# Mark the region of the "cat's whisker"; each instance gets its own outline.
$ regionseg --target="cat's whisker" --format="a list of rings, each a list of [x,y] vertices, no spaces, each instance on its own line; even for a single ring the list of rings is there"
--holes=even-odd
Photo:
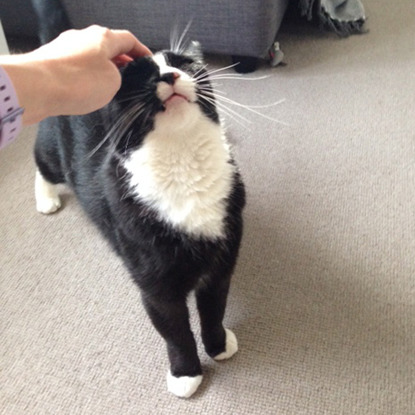
[[[176,51],[177,42],[178,38],[178,31],[177,24],[175,25],[173,25],[170,34],[170,50],[174,52]]]
[[[128,133],[126,140],[125,149],[124,153],[126,153],[129,145],[130,140],[132,135],[132,133],[131,129]]]
[[[208,86],[209,85],[204,86],[202,85],[198,85],[198,88],[202,91],[206,91],[214,94],[216,92],[220,93],[224,95],[228,95],[226,94],[228,93],[222,90],[218,89],[218,86],[223,86],[223,84],[210,83],[212,84]]]
[[[240,114],[227,106],[223,103],[222,103],[215,101],[213,97],[209,97],[205,95],[199,93],[199,97],[204,100],[213,105],[216,105],[224,114],[228,116],[239,124],[247,128],[246,124],[251,124],[252,122],[245,117],[244,117]]]
[[[206,78],[210,78],[212,74],[226,70],[236,66],[239,63],[237,63],[228,66],[212,70],[208,71],[205,72],[198,77],[194,78],[197,80],[205,79]],[[235,75],[237,75],[236,73]]]
[[[186,26],[181,36],[178,41],[177,49],[179,54],[181,54],[183,53],[185,48],[182,44],[185,38],[185,37],[189,30],[192,24],[192,20],[190,20]]]
[[[147,98],[151,98],[152,91],[149,87],[148,89],[138,93],[134,91],[129,93],[125,93],[123,99],[119,99],[117,102],[122,103],[130,101],[144,101],[146,97]]]
[[[170,50],[177,54],[182,54],[186,48],[186,43],[188,43],[189,42],[184,43],[185,38],[192,24],[193,20],[192,18],[187,24],[179,38],[178,32],[178,28],[177,24],[175,25],[174,26],[171,32],[170,37]]]
[[[257,109],[269,108],[280,104],[285,101],[284,99],[270,104],[256,106],[254,105],[248,105],[239,103],[227,97],[222,95],[216,91],[214,94],[213,91],[206,91],[202,91],[212,98],[215,98],[217,103],[228,104],[243,108],[248,111],[256,115],[260,116],[264,118],[283,125],[287,125],[287,123],[268,116],[256,110]]]
[[[114,140],[113,144],[114,148],[116,148],[121,140],[124,136],[133,123],[145,110],[145,104],[140,104],[135,107],[131,108],[126,114],[126,117],[122,120],[120,124],[121,128],[116,132],[118,133],[114,136]],[[129,135],[128,140],[132,137],[130,136]]]
[[[138,94],[133,93],[129,94],[125,94],[125,97],[122,99],[118,99],[117,103],[124,103],[130,101],[137,101],[141,100],[146,97],[147,94],[148,96],[148,93],[144,93]]]
[[[87,155],[87,159],[91,157],[114,135],[113,148],[117,145],[126,131],[130,128],[133,121],[143,112],[145,108],[145,104],[141,103],[140,104],[136,104],[129,109],[117,120],[97,146]]]
[[[238,64],[234,64],[224,67],[209,71],[205,71],[204,73],[199,76],[194,76],[195,81],[200,81],[208,78],[210,81],[220,79],[238,80],[251,81],[257,81],[267,79],[271,76],[266,75],[254,77],[247,77],[243,74],[233,73],[221,73],[221,72],[233,67]]]
[[[238,76],[238,74],[226,73],[222,74],[217,74],[208,78],[212,81],[217,80],[224,80],[222,79],[231,80],[254,81],[258,81],[262,80],[267,79],[271,76],[267,75],[256,77],[250,77]]]
[[[215,97],[218,93],[224,96],[228,95],[226,94],[228,93],[217,88],[215,84],[210,85],[212,86],[205,86],[207,87],[201,86],[199,86],[199,90],[203,92],[209,93],[212,97]]]
[[[260,105],[256,105],[242,104],[227,97],[225,92],[215,89],[215,91],[211,91],[210,93],[215,97],[219,99],[223,98],[223,99],[228,101],[228,102],[241,107],[254,109],[261,109],[273,107],[279,105],[284,102],[285,102],[285,99],[283,99],[267,104]],[[209,93],[210,92],[206,90],[206,92],[208,92]]]
[[[193,79],[195,79],[196,80],[200,73],[203,71],[205,71],[208,66],[208,64],[205,64],[192,75]],[[202,72],[204,73],[206,72]]]
[[[225,116],[230,118],[230,119],[238,124],[242,127],[248,129],[249,129],[247,125],[242,122],[242,121],[238,119],[232,114],[228,112],[226,108],[220,108],[218,107],[220,111],[218,112],[222,112]],[[202,105],[207,108],[208,108],[208,103],[206,102],[201,101],[201,105]],[[223,118],[222,116],[221,118]]]
[[[234,105],[238,107],[243,108],[248,111],[265,119],[287,126],[288,124],[282,121],[281,121],[262,113],[263,112],[256,111],[255,107],[253,106],[248,106],[241,104],[238,103],[221,96],[217,96],[217,102],[225,102],[228,104]],[[279,104],[281,102],[279,102],[275,104]]]
[[[217,88],[222,86],[224,85],[219,83],[213,82],[211,82],[211,85],[215,91],[217,90],[225,94],[227,93],[223,91],[221,91]]]
[[[252,123],[250,120],[231,108],[224,103],[220,102],[219,102],[212,97],[201,94],[198,96],[213,105],[215,105],[223,112],[227,115],[231,116],[232,120],[236,118],[248,124]]]

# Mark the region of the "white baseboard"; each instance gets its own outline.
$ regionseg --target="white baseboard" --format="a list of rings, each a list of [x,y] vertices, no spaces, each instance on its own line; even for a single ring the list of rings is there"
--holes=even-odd
[[[10,53],[9,50],[7,43],[2,26],[0,20],[0,55],[8,54]]]

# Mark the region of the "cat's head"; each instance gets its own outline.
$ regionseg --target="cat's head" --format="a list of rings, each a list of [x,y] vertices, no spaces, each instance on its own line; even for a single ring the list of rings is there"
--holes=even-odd
[[[122,85],[115,100],[125,123],[121,127],[131,138],[135,141],[155,127],[160,128],[178,129],[186,127],[197,121],[198,117],[206,117],[216,124],[219,120],[212,88],[206,72],[200,47],[196,42],[192,42],[189,48],[182,54],[175,53],[170,51],[162,51],[150,56],[137,59],[128,64],[122,71]]]

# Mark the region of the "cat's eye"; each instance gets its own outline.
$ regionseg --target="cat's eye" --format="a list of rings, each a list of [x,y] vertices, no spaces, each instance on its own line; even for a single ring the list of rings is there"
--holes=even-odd
[[[127,66],[124,72],[124,78],[129,77],[139,77],[141,80],[153,82],[156,81],[159,74],[159,70],[157,66],[152,59],[146,57],[137,59],[131,63]]]
[[[181,55],[178,55],[172,52],[166,52],[164,55],[167,63],[171,66],[181,69],[188,67],[194,63],[193,59],[189,57]]]

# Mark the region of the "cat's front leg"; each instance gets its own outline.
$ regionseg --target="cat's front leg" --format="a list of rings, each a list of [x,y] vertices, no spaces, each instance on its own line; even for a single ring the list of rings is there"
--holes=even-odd
[[[236,336],[232,331],[223,327],[223,323],[230,281],[230,271],[227,275],[218,277],[214,275],[206,276],[196,291],[197,304],[200,316],[202,332],[202,338],[207,354],[216,360],[224,360],[233,356],[238,350],[238,345]]]
[[[143,295],[143,304],[155,327],[165,340],[167,345],[168,356],[170,361],[170,369],[167,375],[167,386],[169,391],[179,397],[188,398],[196,391],[202,380],[202,371],[195,340],[190,327],[188,309],[185,300],[172,301],[166,301],[156,298]]]
[[[35,186],[35,190],[36,208],[38,212],[45,214],[50,214],[56,212],[61,206],[61,201],[56,189],[55,185],[47,181],[42,175],[39,170],[36,171]]]

